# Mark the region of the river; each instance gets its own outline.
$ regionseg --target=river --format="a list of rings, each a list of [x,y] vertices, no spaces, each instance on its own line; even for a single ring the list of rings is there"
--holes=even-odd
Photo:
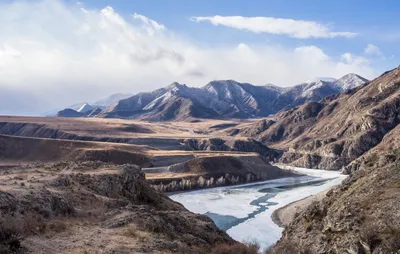
[[[225,231],[234,239],[242,242],[247,241],[257,241],[263,249],[274,244],[280,239],[283,229],[273,222],[271,216],[274,211],[293,202],[321,192],[341,183],[347,177],[339,172],[331,171],[296,168],[289,167],[305,176],[297,177],[290,177],[249,184],[208,189],[177,194],[169,197],[182,204],[189,210],[193,212],[207,215],[215,222],[218,227]]]

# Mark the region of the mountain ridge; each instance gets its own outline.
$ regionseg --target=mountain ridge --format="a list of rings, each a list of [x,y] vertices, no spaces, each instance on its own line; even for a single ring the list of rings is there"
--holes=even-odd
[[[265,117],[276,113],[286,107],[291,106],[297,106],[309,101],[318,101],[329,95],[336,94],[343,91],[349,87],[356,87],[368,81],[357,74],[348,74],[333,82],[321,80],[303,83],[292,87],[280,87],[269,84],[262,86],[257,86],[247,83],[242,83],[232,80],[214,80],[202,87],[190,87],[185,84],[175,82],[168,86],[152,91],[139,93],[130,97],[120,100],[116,103],[107,107],[95,116],[97,117],[108,118],[121,118],[136,119],[154,121],[185,120],[195,118],[208,118],[212,119],[235,118],[250,118]],[[58,114],[58,116],[69,117],[62,114]]]
[[[286,150],[280,162],[308,168],[318,168],[340,170],[378,144],[388,132],[400,123],[400,117],[395,113],[400,107],[400,81],[397,75],[399,68],[382,75],[369,83],[340,93],[329,96],[318,102],[308,102],[299,106],[284,110],[276,114],[267,126],[265,119],[240,129],[236,135],[254,138],[268,145]],[[233,132],[234,128],[225,132]]]

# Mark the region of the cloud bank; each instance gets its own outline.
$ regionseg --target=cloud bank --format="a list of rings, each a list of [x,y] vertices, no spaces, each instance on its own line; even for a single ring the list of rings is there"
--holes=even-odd
[[[0,4],[0,114],[39,114],[79,102],[93,101],[116,92],[133,93],[152,90],[176,81],[194,86],[201,86],[214,79],[232,79],[261,85],[267,83],[288,86],[318,76],[339,77],[350,72],[357,73],[371,79],[376,75],[367,61],[347,61],[338,56],[330,56],[317,46],[307,45],[291,48],[273,44],[249,45],[239,42],[222,47],[200,46],[175,33],[155,20],[133,12],[131,16],[121,16],[111,7],[106,7],[100,10],[90,10],[79,4],[68,4],[56,0],[20,1],[9,4]]]
[[[280,35],[287,35],[291,37],[304,39],[309,38],[324,38],[345,37],[350,38],[355,36],[358,34],[351,32],[332,32],[330,27],[313,21],[298,20],[267,17],[253,17],[231,16],[216,16],[200,17],[192,17],[191,20],[197,22],[209,22],[214,25],[219,25],[252,32],[257,33],[266,33]]]

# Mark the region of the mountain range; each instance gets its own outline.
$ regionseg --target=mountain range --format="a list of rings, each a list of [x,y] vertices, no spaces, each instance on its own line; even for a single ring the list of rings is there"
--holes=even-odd
[[[93,105],[85,104],[76,105],[58,112],[57,117],[92,117],[137,119],[153,121],[184,120],[192,118],[209,118],[213,119],[230,118],[250,118],[265,117],[276,113],[284,108],[297,106],[310,101],[318,101],[329,95],[335,94],[359,86],[369,81],[356,74],[348,74],[339,79],[330,79],[322,78],[310,81],[291,87],[282,87],[271,85],[257,86],[247,83],[240,83],[233,80],[220,80],[212,81],[203,87],[199,88],[191,87],[176,82],[168,86],[149,92],[140,93],[126,98],[114,96],[114,100],[104,100]]]

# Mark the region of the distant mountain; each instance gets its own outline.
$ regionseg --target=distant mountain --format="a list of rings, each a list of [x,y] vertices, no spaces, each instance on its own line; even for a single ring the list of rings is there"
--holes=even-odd
[[[102,112],[105,108],[106,108],[111,106],[119,102],[120,100],[133,96],[133,94],[123,93],[118,93],[91,103],[82,102],[73,104],[65,108],[68,109],[72,109],[78,112],[82,112],[82,109],[86,113],[97,108],[100,108]],[[56,116],[57,114],[57,110],[51,110],[41,114],[44,116],[49,116],[47,117]],[[92,117],[94,117],[93,114]]]
[[[349,88],[356,87],[368,81],[367,80],[355,74],[348,74],[340,79],[322,78],[302,83],[293,87],[284,88],[272,85],[256,86],[246,83],[240,83],[233,80],[220,80],[212,81],[201,88],[193,88],[176,82],[166,87],[150,92],[140,93],[127,98],[122,99],[115,103],[110,105],[94,116],[108,118],[121,118],[140,119],[152,121],[183,120],[191,118],[247,118],[264,117],[276,113],[284,108],[289,107],[297,106],[309,101],[319,101],[329,95],[336,94]],[[127,95],[121,94],[111,95],[108,99],[94,103],[97,105],[122,98]],[[76,111],[85,113],[97,107],[84,104]]]
[[[77,111],[73,109],[68,108],[63,110],[62,110],[58,112],[56,116],[59,117],[73,118],[76,117],[84,117],[84,114]]]
[[[99,107],[95,107],[97,108],[94,108],[91,110],[87,112],[86,111],[86,116],[89,117],[96,117],[101,113],[103,109]]]
[[[85,103],[76,111],[82,113],[86,113],[94,109],[95,107],[88,104],[89,103]]]
[[[368,82],[368,80],[356,74],[348,74],[346,75],[334,82],[333,82],[335,86],[337,86],[340,90],[344,90],[351,89],[355,88],[367,82]]]
[[[96,117],[102,112],[104,108],[96,107],[94,107],[88,104],[84,104],[77,110],[68,108],[63,110],[59,111],[56,116],[59,117],[75,117],[73,118],[80,117]]]

